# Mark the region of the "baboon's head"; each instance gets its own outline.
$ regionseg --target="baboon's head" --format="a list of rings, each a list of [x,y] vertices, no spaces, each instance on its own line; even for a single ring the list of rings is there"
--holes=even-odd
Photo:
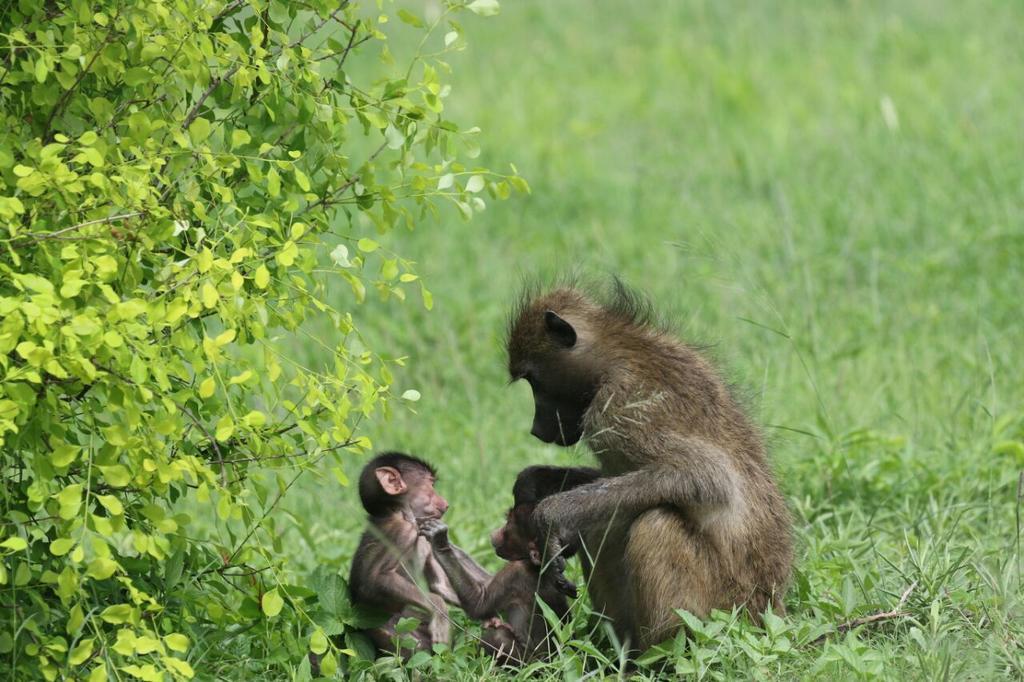
[[[569,446],[579,441],[583,433],[584,416],[600,384],[602,373],[595,349],[595,338],[592,323],[600,309],[573,289],[558,289],[541,296],[525,298],[511,318],[508,341],[509,372],[512,380],[525,379],[531,386],[535,403],[535,413],[531,433],[543,442]]]

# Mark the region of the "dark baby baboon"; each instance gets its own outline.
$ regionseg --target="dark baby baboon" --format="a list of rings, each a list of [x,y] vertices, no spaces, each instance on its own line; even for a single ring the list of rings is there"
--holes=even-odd
[[[619,637],[642,650],[670,636],[681,624],[673,609],[685,609],[701,617],[713,609],[744,605],[754,620],[769,606],[780,612],[791,569],[791,520],[768,463],[761,435],[737,403],[716,369],[698,352],[652,323],[647,303],[616,281],[612,294],[604,303],[572,286],[525,297],[511,316],[507,348],[511,378],[528,380],[536,402],[532,434],[543,441],[569,446],[583,438],[600,463],[603,479],[545,499],[536,507],[535,522],[552,533],[548,554],[558,551],[558,541],[581,534],[585,542],[584,569],[595,608],[612,619]]]
[[[439,520],[449,505],[434,489],[436,477],[433,467],[419,459],[403,453],[389,452],[377,456],[365,465],[359,479],[360,499],[369,516],[367,529],[352,560],[349,583],[353,603],[378,609],[391,615],[384,624],[367,632],[379,652],[394,649],[396,623],[403,617],[415,617],[422,623],[411,635],[416,641],[415,650],[430,651],[433,643],[450,643],[450,625],[445,604],[460,605],[443,569],[438,565],[428,541],[419,535],[418,524],[430,520]],[[453,546],[448,555],[461,566],[468,580],[485,581],[490,579],[489,574],[458,548]],[[408,657],[414,652],[403,648],[402,655]]]
[[[508,513],[505,525],[492,533],[491,539],[497,555],[509,562],[488,582],[481,583],[468,573],[448,542],[447,529],[439,520],[421,524],[422,531],[431,541],[435,556],[447,573],[467,615],[476,620],[496,619],[500,615],[504,617],[505,624],[485,628],[482,639],[485,647],[500,663],[521,664],[548,655],[550,646],[548,625],[536,603],[537,596],[561,619],[569,610],[568,596],[575,597],[575,586],[564,577],[561,563],[541,566],[539,545],[542,541],[533,522],[533,513],[537,502],[551,495],[596,480],[600,473],[594,469],[545,467],[539,466],[525,469],[518,476],[513,490],[514,504]],[[563,557],[575,550],[571,543],[562,551]]]

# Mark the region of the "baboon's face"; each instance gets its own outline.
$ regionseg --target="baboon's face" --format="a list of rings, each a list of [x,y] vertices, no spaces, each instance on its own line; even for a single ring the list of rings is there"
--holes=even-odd
[[[535,405],[535,412],[531,434],[546,443],[555,443],[562,446],[570,446],[579,441],[583,433],[583,418],[593,396],[592,390],[580,383],[565,377],[554,374],[545,376],[526,377],[532,389]]]
[[[526,560],[530,558],[531,549],[535,549],[531,539],[526,531],[533,509],[533,505],[519,505],[509,510],[505,525],[491,533],[491,539],[492,545],[499,557],[508,561]]]
[[[576,331],[571,324],[551,311],[546,311],[544,323],[544,340],[530,346],[530,352],[510,358],[513,378],[526,380],[531,387],[535,404],[535,412],[531,434],[544,442],[567,446],[575,444],[582,437],[584,417],[596,392],[599,380],[592,362],[578,345]]]

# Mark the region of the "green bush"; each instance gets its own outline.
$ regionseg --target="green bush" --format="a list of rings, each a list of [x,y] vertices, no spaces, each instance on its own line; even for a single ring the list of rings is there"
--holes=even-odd
[[[7,5],[0,20],[0,401],[0,654],[14,678],[155,679],[232,675],[250,679],[299,669],[309,647],[324,653],[327,674],[340,662],[326,637],[344,630],[344,620],[314,624],[306,607],[314,591],[295,583],[283,561],[275,506],[301,474],[371,445],[357,433],[360,420],[387,408],[395,360],[362,345],[353,311],[372,288],[385,298],[404,299],[410,290],[432,305],[410,261],[388,251],[383,234],[430,219],[449,201],[465,219],[485,207],[483,195],[500,198],[527,187],[519,177],[463,166],[456,158],[477,156],[474,133],[444,119],[446,53],[464,47],[457,12],[496,13],[495,0],[438,3],[426,19],[398,9],[391,24],[378,3],[260,0],[222,2],[123,0],[106,4],[22,0]],[[317,340],[334,363],[309,369],[280,354],[277,336],[301,333],[309,316],[330,319],[334,335]],[[402,59],[393,57],[384,29],[411,33],[420,50]],[[325,301],[326,282],[335,277],[348,282],[347,297]],[[321,591],[338,580],[319,575]]]

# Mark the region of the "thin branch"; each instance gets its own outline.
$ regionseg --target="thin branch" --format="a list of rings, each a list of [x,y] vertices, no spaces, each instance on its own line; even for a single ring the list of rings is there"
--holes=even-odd
[[[232,459],[224,461],[224,464],[235,464],[251,462],[261,462],[286,458],[296,458],[310,456],[310,453],[304,451],[300,452],[274,455]],[[355,444],[356,440],[348,440],[344,442],[324,449],[317,454],[330,452],[349,447]]]
[[[326,207],[331,205],[339,195],[343,193],[358,182],[361,176],[355,173],[351,178],[338,188],[334,190],[324,197],[309,206],[305,211],[310,211],[322,205]],[[369,163],[376,159],[383,151],[387,146],[386,142],[380,145],[368,158],[364,163]]]
[[[154,99],[141,99],[129,100],[122,103],[107,122],[95,132],[102,133],[114,126],[119,122],[121,113],[129,107],[136,104],[143,104],[137,111],[142,111],[149,107],[162,101],[168,97],[166,93]]]
[[[0,521],[0,526],[20,526],[34,524],[47,520],[60,519],[59,515],[47,515],[49,516],[33,517],[25,521]]]
[[[810,642],[809,646],[817,645],[834,635],[849,631],[861,626],[894,619],[908,617],[911,613],[902,609],[911,592],[917,587],[916,579],[903,593],[896,607],[889,611],[876,613],[871,615],[854,619],[837,625],[835,629],[818,637]]]
[[[51,130],[51,126],[57,114],[63,110],[72,94],[89,72],[102,51],[112,39],[114,27],[117,17],[115,16],[111,23],[106,35],[103,41],[97,49],[90,60],[82,70],[70,88],[64,91],[48,117],[44,129],[43,139],[49,139]]]
[[[293,42],[287,47],[290,49],[300,46],[305,40],[319,32],[320,29],[329,22],[333,20],[337,20],[336,15],[340,12],[344,10],[349,3],[346,1],[341,4],[338,8],[325,18],[310,31]]]
[[[178,407],[195,425],[207,438],[217,456],[220,467],[221,479],[222,487],[227,488],[227,478],[225,464],[222,453],[214,435],[209,432],[203,425],[198,418],[193,415],[187,408],[179,404]]]
[[[238,63],[225,73],[213,79],[208,87],[195,103],[186,116],[181,128],[185,132],[199,114],[199,111],[206,100],[221,83],[230,79],[241,67],[243,63]]]
[[[333,58],[340,56],[342,58],[338,65],[339,69],[343,66],[344,62],[347,58],[349,52],[353,49],[373,38],[373,35],[368,35],[357,41],[353,42],[351,38],[346,48],[341,51],[329,53],[329,54],[314,58],[312,61],[318,62]]]
[[[357,21],[350,29],[350,35],[348,43],[344,51],[341,56],[341,59],[338,65],[339,70],[342,67],[350,52],[354,46],[354,40],[361,21]],[[368,35],[361,40],[360,44],[372,37]]]
[[[246,4],[246,0],[235,0],[230,3],[219,13],[215,16],[211,22],[211,29],[217,23],[222,21]]]
[[[217,573],[225,577],[246,577],[263,572],[272,568],[270,565],[262,568],[256,568],[243,564],[233,564],[227,563],[219,566],[215,566],[205,569],[195,577],[200,578],[212,573]],[[238,573],[227,573],[226,571],[233,568],[246,569],[245,571]]]
[[[22,239],[29,238],[39,240],[53,239],[58,238],[62,235],[93,225],[117,222],[135,217],[144,215],[143,211],[138,211],[79,223],[50,233],[29,233],[18,238]]]

